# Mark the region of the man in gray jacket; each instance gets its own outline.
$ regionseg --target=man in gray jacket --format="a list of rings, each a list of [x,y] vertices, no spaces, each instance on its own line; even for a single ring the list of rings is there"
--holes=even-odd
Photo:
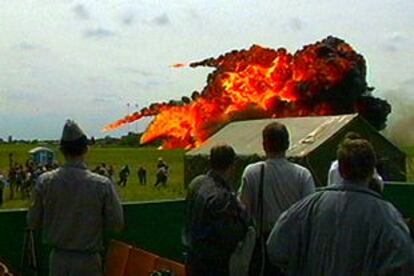
[[[340,146],[337,153],[340,173],[344,181],[336,185],[328,187],[302,200],[283,213],[275,225],[267,242],[269,257],[270,261],[284,270],[287,275],[398,275],[414,275],[414,247],[408,229],[399,213],[393,205],[383,199],[380,194],[372,190],[368,186],[373,174],[376,161],[374,150],[368,141],[361,139],[355,140],[345,140]]]
[[[49,274],[62,276],[69,275],[103,275],[100,253],[102,249],[102,242],[103,228],[107,227],[116,230],[121,230],[123,226],[123,213],[119,198],[110,180],[87,169],[85,162],[85,156],[88,150],[88,140],[85,134],[75,122],[68,120],[65,125],[60,143],[60,148],[65,158],[66,162],[61,168],[42,174],[39,178],[34,190],[33,200],[27,215],[27,221],[30,229],[42,227],[44,239],[52,248],[49,260]]]

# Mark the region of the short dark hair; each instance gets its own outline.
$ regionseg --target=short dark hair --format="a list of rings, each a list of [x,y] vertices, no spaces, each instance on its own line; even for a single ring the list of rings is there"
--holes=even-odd
[[[88,141],[86,136],[82,136],[81,138],[71,141],[61,141],[60,144],[60,150],[64,156],[75,157],[80,156],[86,153],[88,149]]]
[[[359,133],[352,131],[350,131],[346,133],[344,137],[344,141],[345,139],[354,140],[359,139],[363,139],[363,138]]]
[[[289,147],[290,142],[289,133],[285,125],[281,123],[277,122],[274,122],[269,124],[263,129],[262,134],[262,136],[264,143],[266,140],[267,144],[267,151],[272,152],[278,153],[285,152]]]
[[[234,150],[231,146],[227,145],[217,145],[213,147],[212,147],[210,151],[210,165],[212,169],[223,171],[227,170],[230,166],[234,163],[236,155]]]
[[[337,153],[338,162],[339,166],[339,170],[342,177],[347,180],[364,180],[373,175],[374,170],[376,163],[376,159],[375,152],[370,142],[364,139],[357,139],[351,140],[346,138],[339,146]]]

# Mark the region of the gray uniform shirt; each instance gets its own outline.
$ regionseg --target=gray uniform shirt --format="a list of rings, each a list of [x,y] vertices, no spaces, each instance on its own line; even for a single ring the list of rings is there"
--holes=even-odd
[[[348,275],[414,275],[414,247],[407,227],[398,211],[388,202],[382,199],[380,195],[365,187],[344,181],[343,185],[337,185],[327,188],[332,190],[317,192],[297,203],[284,213],[281,216],[275,225],[267,242],[269,258],[271,262],[285,269],[288,275],[333,275],[337,276]]]
[[[64,166],[51,172],[45,173],[39,177],[35,187],[32,205],[29,209],[27,216],[27,220],[29,228],[43,227],[43,234],[45,241],[55,248],[66,250],[73,250],[97,252],[102,249],[102,233],[104,227],[112,228],[118,226],[123,225],[123,213],[121,204],[113,185],[109,179],[89,171],[84,163],[80,162],[67,162]]]
[[[269,233],[280,214],[296,202],[311,193],[315,191],[314,179],[308,169],[297,164],[291,162],[284,158],[274,158],[248,165],[245,169],[243,173],[241,186],[239,190],[239,198],[246,204],[247,210],[251,217],[257,222],[259,217],[258,210],[258,199],[260,176],[260,169],[262,164],[264,164],[264,176],[263,201],[264,232]]]

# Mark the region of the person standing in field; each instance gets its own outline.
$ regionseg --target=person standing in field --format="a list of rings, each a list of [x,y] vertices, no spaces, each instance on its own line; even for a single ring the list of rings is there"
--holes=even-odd
[[[137,173],[140,184],[141,185],[146,185],[147,181],[147,172],[145,167],[141,165],[138,169]]]
[[[97,172],[101,175],[109,177],[108,176],[108,170],[106,164],[107,163],[101,163],[101,167],[99,172]]]
[[[109,165],[108,170],[108,177],[111,181],[112,182],[114,183],[115,182],[114,177],[115,172],[114,169],[113,165]]]
[[[39,177],[33,193],[33,198],[27,214],[27,222],[29,229],[43,228],[43,238],[52,248],[49,259],[49,272],[51,276],[74,275],[103,276],[101,254],[103,247],[102,240],[104,227],[120,231],[123,227],[123,211],[117,194],[113,185],[108,178],[92,172],[88,169],[85,163],[85,158],[88,151],[88,139],[82,130],[74,121],[68,120],[65,124],[60,142],[60,149],[65,159],[65,164],[60,168],[44,173]]]
[[[9,169],[8,175],[9,183],[9,188],[10,192],[9,199],[12,200],[13,200],[14,196],[14,192],[16,184],[16,168],[13,164]]]
[[[163,186],[167,186],[166,185],[168,178],[168,168],[164,166],[162,166],[158,168],[156,175],[156,180],[155,187]]]
[[[24,178],[24,173],[22,165],[18,164],[16,166],[16,170],[15,172],[16,176],[15,185],[15,189],[16,193],[21,190],[23,183],[25,176]]]
[[[156,180],[155,187],[162,186],[166,186],[168,180],[169,174],[169,167],[167,163],[166,163],[160,156],[158,160],[157,167]]]
[[[270,261],[284,270],[287,275],[342,275],[346,276],[359,275],[414,275],[414,243],[410,236],[409,230],[401,215],[392,204],[383,199],[381,195],[369,188],[376,162],[375,153],[372,146],[367,140],[361,139],[350,140],[346,139],[338,148],[337,155],[339,170],[343,181],[335,185],[326,187],[302,200],[283,213],[276,223],[267,242]]]
[[[158,160],[157,164],[157,168],[165,167],[168,171],[168,169],[169,167],[165,160],[164,161],[162,157],[159,157]]]
[[[130,172],[129,165],[125,165],[121,170],[119,173],[119,178],[118,185],[122,186],[120,187],[125,187],[127,183]]]
[[[2,206],[3,202],[3,192],[6,186],[7,182],[6,178],[3,174],[1,170],[0,172],[0,206]]]
[[[285,125],[278,122],[268,124],[263,130],[262,135],[263,148],[266,154],[266,160],[251,164],[246,167],[243,173],[241,186],[239,190],[239,198],[246,206],[248,213],[255,223],[257,236],[256,247],[254,251],[251,266],[250,275],[278,275],[277,268],[273,267],[268,261],[266,257],[265,243],[270,232],[274,224],[282,212],[287,209],[296,202],[315,191],[315,186],[313,178],[309,170],[297,164],[291,162],[287,160],[286,155],[290,142],[289,133]]]

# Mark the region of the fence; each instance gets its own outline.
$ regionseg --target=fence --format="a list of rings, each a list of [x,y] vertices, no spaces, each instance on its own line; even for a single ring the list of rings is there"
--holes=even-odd
[[[113,233],[109,232],[105,234],[105,245],[113,238],[120,240],[167,258],[181,262],[184,260],[182,254],[183,248],[181,242],[181,232],[185,214],[185,200],[170,200],[161,202],[125,203],[123,204],[126,223],[127,227],[122,233]],[[26,224],[25,220],[26,214],[26,209],[20,209],[16,210],[0,210],[0,256],[12,268],[18,270],[20,266],[22,254],[23,240]],[[414,218],[414,184],[391,182],[385,184],[384,197],[395,205],[405,216]],[[47,264],[49,248],[41,243],[41,233],[36,233],[35,238],[39,247],[39,265],[41,269],[40,275],[47,275]]]

